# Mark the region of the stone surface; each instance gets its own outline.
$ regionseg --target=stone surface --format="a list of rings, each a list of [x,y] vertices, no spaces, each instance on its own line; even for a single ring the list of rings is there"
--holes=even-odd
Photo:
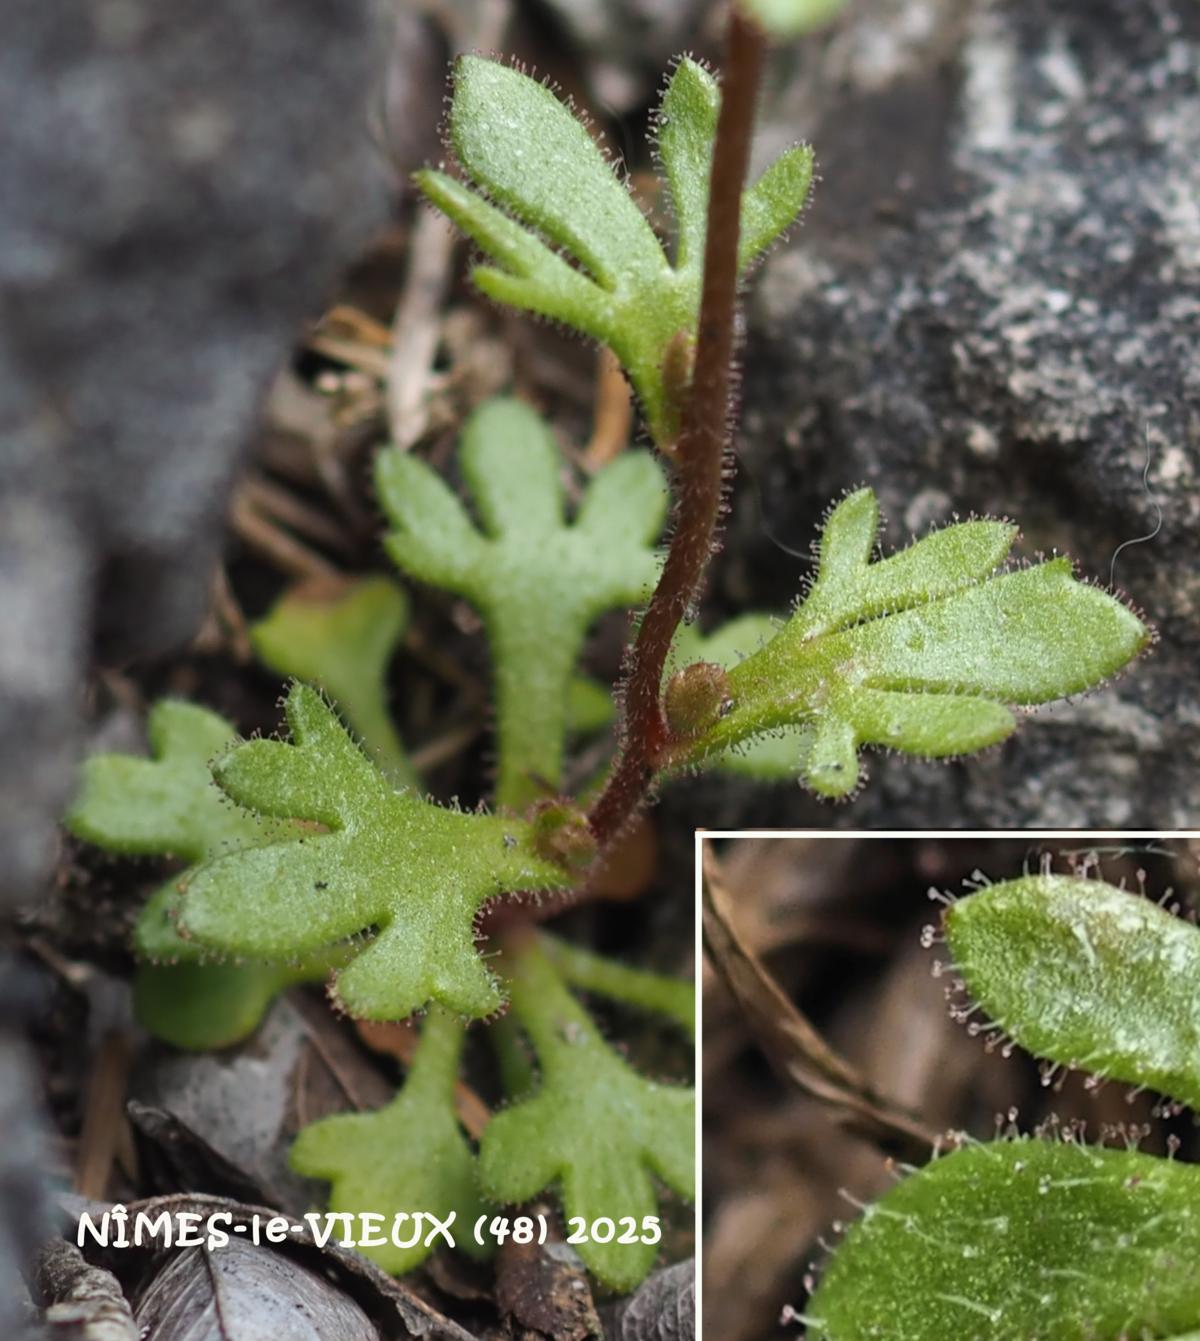
[[[13,1341],[31,1341],[35,1333],[32,1303],[27,1285],[39,1247],[55,1230],[55,1214],[40,1171],[49,1157],[48,1141],[37,1117],[31,1109],[31,1096],[37,1093],[41,1078],[19,1033],[27,1023],[29,1000],[37,995],[23,968],[0,948],[0,1134],[4,1135],[0,1145],[0,1335]]]
[[[1060,549],[1099,583],[1114,582],[1160,629],[1159,645],[1120,680],[1080,701],[1040,710],[1004,747],[968,762],[946,765],[869,755],[871,783],[854,803],[830,809],[786,788],[772,792],[696,782],[685,804],[709,825],[728,820],[854,826],[1194,826],[1200,816],[1200,490],[1200,86],[1200,10],[1182,0],[1069,0],[1048,10],[1036,0],[885,4],[800,56],[790,103],[778,106],[766,138],[801,134],[815,142],[822,179],[800,235],[766,265],[750,307],[741,477],[715,595],[726,607],[785,606],[809,570],[806,550],[828,501],[864,481],[881,495],[888,550],[956,512],[1005,514],[1021,522],[1023,556]],[[1158,501],[1163,527],[1152,541],[1117,549],[1154,528]]]
[[[150,653],[183,643],[197,628],[222,534],[226,497],[265,389],[284,360],[304,319],[319,310],[339,272],[386,217],[392,168],[369,134],[370,99],[381,94],[388,36],[385,0],[272,0],[187,4],[180,0],[17,1],[7,8],[0,57],[0,173],[6,186],[0,208],[0,585],[0,840],[7,896],[23,896],[45,868],[78,751],[78,694],[93,637],[106,660]]]

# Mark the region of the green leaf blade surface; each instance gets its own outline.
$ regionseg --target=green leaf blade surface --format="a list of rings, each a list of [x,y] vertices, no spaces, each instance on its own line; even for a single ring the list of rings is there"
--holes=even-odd
[[[1200,930],[1144,898],[1099,881],[1069,876],[1036,875],[996,884],[961,899],[947,910],[945,921],[949,950],[972,998],[1027,1051],[1057,1063],[1135,1085],[1145,1085],[1193,1107],[1200,1107]]]
[[[872,489],[859,489],[842,500],[831,512],[822,531],[817,580],[788,626],[788,637],[797,641],[846,628],[861,620],[905,610],[960,591],[990,575],[1004,561],[1016,537],[1016,527],[1006,522],[974,520],[942,528],[889,557],[870,563],[879,524],[878,506]]]
[[[458,1123],[454,1107],[454,1085],[464,1032],[460,1024],[443,1012],[433,1011],[426,1017],[416,1055],[399,1093],[387,1106],[374,1112],[333,1115],[303,1128],[289,1152],[292,1167],[304,1175],[330,1181],[329,1210],[334,1213],[373,1214],[384,1218],[376,1236],[389,1240],[383,1244],[365,1243],[359,1250],[385,1270],[398,1275],[414,1269],[430,1255],[427,1222],[417,1231],[412,1219],[401,1223],[392,1237],[396,1216],[429,1213],[444,1221],[453,1212],[452,1232],[456,1245],[473,1257],[484,1258],[490,1254],[473,1240],[472,1227],[486,1207],[477,1183],[476,1157]]]
[[[455,66],[449,133],[459,163],[496,201],[555,244],[566,248],[586,265],[598,283],[610,289],[637,276],[654,283],[666,261],[651,228],[582,123],[549,88],[508,65],[475,56],[463,56]]]
[[[352,580],[331,590],[304,583],[285,592],[265,617],[249,627],[250,641],[260,661],[283,676],[300,678],[323,689],[337,704],[368,751],[397,785],[414,786],[417,780],[394,727],[387,707],[386,676],[388,664],[408,624],[408,602],[402,590],[388,578],[371,576]]]
[[[519,810],[561,787],[571,692],[586,635],[593,621],[608,610],[637,605],[650,595],[661,563],[655,543],[666,515],[667,491],[661,468],[647,453],[624,452],[589,483],[573,522],[566,517],[562,454],[547,426],[530,407],[515,399],[498,398],[477,409],[463,431],[461,464],[481,525],[472,527],[462,506],[427,466],[391,450],[382,453],[377,467],[378,495],[393,525],[386,543],[390,556],[410,576],[464,596],[479,611],[487,631],[495,676],[499,754],[497,798],[501,805]],[[423,506],[430,497],[438,500],[432,510]],[[454,518],[447,528],[439,518]]]
[[[297,682],[288,696],[287,713],[295,744],[254,740],[236,748],[218,767],[217,776],[245,805],[325,826],[291,841],[233,853],[201,866],[185,880],[180,929],[213,951],[287,961],[353,937],[356,954],[335,979],[335,991],[351,1014],[372,1019],[401,1019],[433,1000],[462,1015],[485,1016],[501,1006],[500,992],[474,946],[474,922],[486,901],[505,892],[568,887],[571,877],[535,852],[532,830],[525,822],[443,809],[406,791],[392,791],[315,690]]]
[[[852,793],[859,779],[858,750],[868,744],[933,758],[972,752],[1003,740],[1016,724],[1009,708],[1035,706],[1093,688],[1120,670],[1146,646],[1152,635],[1136,614],[1104,591],[1075,579],[1068,559],[1058,559],[995,575],[1016,534],[1009,523],[974,521],[947,526],[888,559],[869,562],[878,518],[873,494],[863,489],[841,502],[829,518],[821,543],[818,574],[808,597],[768,644],[728,670],[730,712],[678,755],[681,762],[699,762],[768,730],[803,728],[799,767],[809,787],[833,799]]]
[[[1135,1152],[1029,1139],[968,1145],[904,1179],[865,1211],[833,1254],[806,1312],[810,1341],[1090,1341],[1174,1337],[1200,1325],[1200,1168]]]
[[[783,152],[744,194],[742,209],[738,261],[742,273],[763,255],[798,219],[810,195],[814,169],[813,149],[806,145],[797,145]]]
[[[1069,560],[1059,559],[998,577],[955,596],[863,626],[862,630],[840,635],[847,654],[877,658],[881,666],[869,678],[878,687],[949,693],[975,692],[1012,704],[1035,705],[1085,690],[1118,671],[1145,644],[1145,628],[1134,614],[1101,590],[1075,581]]]
[[[660,1178],[682,1196],[694,1196],[694,1092],[677,1085],[655,1084],[636,1074],[600,1036],[595,1023],[569,993],[542,950],[531,946],[510,967],[510,990],[515,1014],[533,1041],[542,1073],[536,1091],[495,1116],[484,1131],[480,1148],[480,1177],[485,1194],[500,1202],[524,1202],[557,1183],[566,1217],[607,1218],[618,1224],[622,1217],[636,1216],[640,1235],[642,1218],[658,1211],[653,1177]],[[586,1241],[577,1249],[591,1272],[612,1288],[626,1293],[636,1287],[652,1268],[660,1250],[652,1243],[621,1243]]]
[[[194,704],[168,698],[153,706],[147,724],[151,758],[122,755],[95,755],[84,762],[82,787],[64,822],[73,834],[104,849],[132,855],[174,855],[192,863],[203,859],[216,850],[269,840],[273,828],[258,817],[235,808],[213,782],[208,764],[236,739],[236,729],[218,714]]]
[[[676,220],[676,269],[697,273],[702,262],[706,230],[712,150],[721,98],[716,81],[699,63],[683,57],[678,64],[665,90],[657,120],[657,141]]]
[[[289,826],[239,808],[214,784],[210,763],[225,754],[238,737],[232,724],[206,708],[176,700],[162,700],[150,710],[147,729],[152,758],[100,754],[85,762],[83,787],[66,820],[73,832],[107,850],[142,855],[172,855],[196,864],[220,854],[280,841],[289,835]],[[134,948],[140,960],[134,979],[134,1010],[141,1024],[157,1037],[177,1047],[194,1050],[229,1046],[252,1034],[274,997],[293,982],[322,979],[331,967],[328,953],[301,964],[215,963],[212,952],[178,934],[178,905],[191,870],[170,877],[149,899],[139,915],[134,932]]]

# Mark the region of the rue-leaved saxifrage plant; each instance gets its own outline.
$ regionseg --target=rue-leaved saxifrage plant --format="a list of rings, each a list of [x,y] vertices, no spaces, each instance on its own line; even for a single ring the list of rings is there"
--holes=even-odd
[[[330,1180],[340,1209],[460,1211],[557,1188],[568,1218],[653,1216],[655,1178],[687,1196],[693,1187],[690,1090],[645,1081],[603,1040],[570,984],[686,1023],[681,986],[537,936],[538,904],[508,897],[543,891],[574,899],[657,784],[690,768],[719,766],[767,777],[795,775],[820,796],[847,797],[859,783],[859,748],[871,745],[940,758],[998,743],[1015,727],[1014,710],[1091,688],[1129,662],[1149,638],[1139,618],[1106,593],[1075,580],[1066,559],[1001,572],[1016,533],[1009,524],[981,519],[946,527],[888,558],[875,557],[878,511],[869,489],[848,495],[825,522],[814,583],[790,616],[749,615],[705,635],[686,625],[713,548],[729,462],[736,295],[749,269],[801,214],[812,178],[811,151],[793,147],[744,187],[767,27],[800,31],[832,13],[833,0],[749,0],[730,14],[723,82],[689,58],[674,67],[657,116],[657,149],[676,227],[666,247],[581,121],[546,87],[504,63],[468,56],[456,63],[448,133],[460,173],[420,172],[418,185],[477,245],[486,259],[472,273],[483,293],[607,344],[627,372],[657,454],[630,450],[598,472],[569,516],[562,481],[568,467],[548,427],[522,402],[486,403],[466,423],[458,459],[468,503],[413,454],[385,447],[374,471],[390,557],[409,579],[465,597],[484,620],[495,680],[497,782],[490,812],[463,812],[427,798],[386,709],[385,669],[408,618],[405,593],[384,577],[287,595],[252,635],[261,660],[294,680],[285,704],[291,739],[238,741],[233,726],[199,707],[166,701],[151,714],[152,759],[93,758],[68,823],[77,834],[114,851],[173,855],[186,864],[148,903],[137,928],[139,1005],[150,1027],[183,1046],[218,1046],[245,1035],[282,986],[328,975],[335,1001],[361,1019],[400,1019],[428,1009],[421,1044],[401,1095],[380,1113],[330,1119],[302,1133],[293,1153],[298,1169]],[[621,679],[615,761],[583,796],[563,795],[571,733],[603,726],[612,705],[578,670],[585,634],[602,612],[643,607]],[[508,1000],[512,1012],[493,1033],[513,1101],[470,1146],[451,1107],[464,1020],[494,1017]],[[631,1242],[583,1242],[584,1261],[609,1286],[631,1289],[655,1260],[653,1234]],[[376,1253],[394,1271],[415,1266],[424,1250],[392,1247]],[[538,1060],[536,1080],[516,1052],[527,1042]],[[670,545],[658,546],[671,499]]]
[[[960,1341],[1195,1341],[1200,1335],[1200,1166],[1134,1149],[1088,1144],[1075,1128],[980,1142],[961,1136],[952,1151],[906,1177],[862,1214],[831,1257],[803,1316],[811,1341]],[[952,970],[974,1003],[955,1010],[974,1032],[1022,1046],[1049,1063],[1046,1079],[1058,1068],[1083,1070],[1095,1081],[1123,1081],[1164,1094],[1172,1106],[1200,1108],[1200,929],[1145,897],[1085,876],[1042,873],[995,884],[948,904],[943,930]]]

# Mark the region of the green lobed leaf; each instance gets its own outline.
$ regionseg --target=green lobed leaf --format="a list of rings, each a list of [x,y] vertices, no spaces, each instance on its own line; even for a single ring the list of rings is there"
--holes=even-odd
[[[765,169],[757,180],[744,192],[741,216],[741,231],[738,254],[739,269],[744,272],[768,250],[797,219],[809,196],[814,170],[814,153],[808,145],[797,145],[786,150]]]
[[[463,183],[439,171],[428,169],[414,173],[414,181],[426,197],[498,264],[476,266],[472,272],[472,280],[487,295],[500,302],[558,320],[603,343],[612,343],[613,305],[586,275],[574,268],[527,229]]]
[[[289,692],[285,708],[294,743],[255,739],[237,746],[214,767],[215,779],[239,804],[265,815],[309,821],[328,832],[309,832],[300,839],[232,853],[198,868],[187,881],[180,916],[181,931],[212,950],[279,960],[299,958],[346,938],[376,933],[334,980],[341,1002],[356,1017],[402,1019],[432,1000],[464,1015],[486,1016],[501,1005],[500,990],[474,947],[474,921],[485,901],[504,892],[568,887],[571,881],[561,868],[535,854],[530,826],[523,822],[444,809],[408,791],[394,791],[354,742],[317,691],[297,682]]]
[[[155,704],[149,713],[147,728],[151,758],[108,754],[92,756],[83,763],[81,788],[64,821],[71,833],[109,851],[135,855],[173,855],[191,863],[201,861],[221,850],[264,842],[279,835],[281,827],[237,808],[214,784],[209,767],[211,760],[225,751],[237,735],[235,728],[218,714],[192,703],[167,699]]]
[[[459,500],[433,470],[409,454],[387,449],[379,455],[376,471],[377,491],[393,527],[385,542],[390,556],[409,576],[468,598],[482,616],[488,633],[495,676],[499,765],[496,799],[503,805],[517,809],[560,788],[576,669],[588,628],[601,613],[644,601],[658,576],[659,558],[655,545],[666,513],[667,493],[661,469],[646,452],[624,452],[589,483],[572,524],[566,519],[561,454],[547,426],[531,408],[512,398],[488,401],[467,421],[459,461],[482,525],[476,529]]]
[[[1044,1341],[1117,1341],[1121,1338],[1173,1338],[1200,1326],[1200,1168],[1136,1152],[1030,1139],[968,1145],[904,1179],[863,1212],[834,1253],[806,1311],[810,1341]]]
[[[700,64],[688,59],[681,59],[666,86],[656,119],[658,149],[674,214],[676,231],[674,261],[676,268],[689,273],[702,264],[705,241],[712,153],[721,98],[716,82]]]
[[[320,980],[329,970],[326,962],[301,968],[259,963],[204,963],[183,961],[169,964],[140,963],[135,970],[133,993],[134,1015],[151,1033],[175,1047],[192,1051],[216,1050],[236,1044],[252,1034],[276,996],[297,982]]]
[[[949,950],[968,991],[994,1021],[1026,1050],[1052,1061],[1112,1079],[1150,1087],[1194,1107],[1200,1107],[1200,930],[1150,901],[1097,880],[1058,875],[1036,875],[999,883],[961,899],[946,911],[945,924]]]
[[[746,13],[756,19],[771,33],[777,36],[794,36],[809,32],[826,25],[846,7],[847,0],[739,0]]]
[[[640,1233],[643,1218],[658,1213],[653,1175],[686,1197],[694,1195],[694,1092],[690,1089],[649,1081],[637,1075],[602,1038],[594,1022],[566,988],[543,951],[535,942],[516,955],[506,954],[513,1011],[533,1042],[540,1066],[540,1083],[535,1093],[495,1116],[482,1134],[479,1171],[484,1192],[495,1200],[519,1204],[557,1183],[566,1217],[581,1217],[588,1223],[605,1216],[618,1225],[623,1217],[634,1217]],[[586,1241],[577,1249],[591,1272],[609,1287],[626,1293],[637,1286],[653,1266],[659,1250],[654,1244],[616,1242],[619,1234],[609,1243]]]
[[[152,758],[99,754],[84,762],[82,788],[65,820],[70,831],[106,850],[141,855],[169,855],[195,864],[222,852],[279,840],[288,828],[235,807],[213,782],[209,763],[236,739],[235,727],[219,715],[192,703],[163,699],[150,710],[147,727]],[[201,1049],[228,1046],[252,1034],[275,995],[294,982],[322,979],[330,968],[326,958],[293,966],[256,963],[221,964],[208,962],[203,948],[180,937],[174,921],[181,883],[189,877],[186,871],[169,879],[148,901],[135,926],[134,945],[141,959],[134,978],[134,1007],[138,1020],[154,1035],[180,1048]]]
[[[185,963],[201,966],[214,964],[222,958],[210,949],[180,935],[178,927],[178,916],[184,890],[191,876],[202,862],[171,877],[152,894],[140,913],[134,928],[133,947],[140,960],[166,968]]]
[[[550,88],[509,65],[475,56],[463,56],[456,64],[448,130],[455,153],[474,179],[494,201],[578,258],[601,287],[611,290],[629,273],[653,283],[658,277],[664,260],[654,233],[583,124]]]
[[[290,1160],[297,1173],[330,1181],[329,1211],[357,1216],[372,1214],[384,1217],[374,1236],[387,1238],[386,1244],[363,1243],[359,1251],[393,1274],[402,1274],[418,1266],[433,1250],[426,1244],[428,1220],[416,1235],[412,1219],[400,1223],[391,1239],[397,1215],[431,1214],[444,1223],[452,1212],[455,1218],[450,1230],[458,1247],[475,1258],[487,1258],[488,1250],[477,1244],[470,1230],[486,1208],[478,1187],[475,1156],[459,1124],[454,1105],[454,1089],[464,1032],[460,1022],[435,1009],[423,1021],[420,1043],[401,1090],[387,1106],[375,1112],[333,1115],[305,1127],[291,1147]],[[401,1246],[414,1236],[418,1242]]]
[[[268,614],[249,628],[251,644],[262,663],[282,675],[302,679],[319,687],[333,699],[372,757],[395,784],[414,787],[418,783],[393,724],[387,705],[386,669],[408,624],[408,602],[402,590],[388,578],[371,576],[335,585],[300,583],[282,594]]]
[[[803,727],[799,769],[808,787],[827,798],[848,795],[859,782],[858,748],[872,744],[931,758],[972,752],[1003,740],[1016,726],[1010,707],[1043,704],[1093,687],[1125,666],[1148,642],[1151,634],[1133,612],[1105,592],[1075,580],[1068,559],[1055,559],[1021,570],[994,575],[1016,535],[1013,526],[995,521],[971,521],[947,527],[876,563],[870,563],[878,522],[874,493],[864,488],[836,506],[824,529],[817,578],[809,595],[769,644],[729,670],[730,711],[674,762],[694,763],[765,731],[791,726]]]
[[[470,185],[430,169],[415,176],[423,193],[477,243],[492,263],[478,266],[472,275],[479,288],[496,300],[558,320],[614,349],[641,400],[653,436],[660,445],[673,440],[677,411],[665,382],[664,365],[673,342],[693,337],[698,319],[710,168],[719,99],[717,81],[695,61],[681,59],[669,81],[658,116],[660,153],[679,228],[673,264],[621,179],[578,118],[546,86],[502,63],[466,55],[456,63],[449,125],[451,145]],[[795,221],[808,195],[812,173],[811,151],[801,146],[787,151],[745,195],[740,263],[746,267]]]
[[[346,946],[318,950],[290,963],[251,961],[223,962],[210,949],[179,934],[177,923],[182,887],[190,877],[191,870],[171,878],[151,896],[138,918],[134,934],[134,947],[139,959],[133,981],[134,1013],[141,1024],[157,1037],[181,1049],[197,1051],[225,1048],[251,1036],[276,996],[295,984],[322,982],[349,958]]]

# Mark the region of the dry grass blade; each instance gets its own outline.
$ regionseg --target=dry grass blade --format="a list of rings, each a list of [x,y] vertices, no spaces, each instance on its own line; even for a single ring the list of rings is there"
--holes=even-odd
[[[428,393],[441,332],[443,309],[451,278],[451,263],[456,247],[456,233],[443,216],[422,209],[415,220],[410,245],[409,268],[403,292],[395,310],[391,332],[391,349],[385,370],[387,414],[392,442],[402,450],[409,450],[424,434],[429,424]],[[511,0],[489,0],[468,7],[448,25],[456,29],[454,44],[461,50],[491,50],[499,47],[511,19]]]
[[[248,547],[281,571],[290,576],[305,579],[335,579],[341,575],[336,567],[322,556],[261,514],[245,494],[235,493],[231,506],[230,523],[235,535]]]
[[[249,506],[259,512],[269,520],[289,528],[306,540],[344,555],[351,551],[353,542],[343,527],[330,519],[327,513],[307,503],[289,489],[263,476],[252,474],[241,480],[239,488]]]
[[[597,377],[594,405],[592,436],[582,456],[582,466],[589,475],[594,474],[619,455],[628,446],[634,426],[632,391],[619,362],[609,349],[603,347],[597,357]]]
[[[115,1029],[105,1033],[98,1047],[87,1085],[82,1129],[76,1159],[75,1190],[84,1197],[100,1199],[106,1195],[115,1159],[125,1139],[125,1121],[124,1106],[133,1054],[132,1042],[128,1031]]]
[[[462,753],[472,745],[483,729],[483,721],[476,716],[467,721],[450,727],[418,748],[410,750],[409,759],[414,769],[419,773],[424,773],[442,765]]]
[[[387,364],[387,404],[392,442],[405,451],[421,438],[427,423],[427,386],[437,349],[441,310],[449,284],[451,260],[456,242],[454,231],[443,217],[424,210],[415,221],[411,243],[409,271],[403,294],[396,310],[392,330],[392,349]]]
[[[826,1043],[808,1019],[795,1006],[735,931],[730,917],[731,897],[716,858],[707,843],[703,849],[703,934],[708,955],[745,1016],[751,1032],[779,1072],[805,1092],[829,1105],[838,1121],[892,1153],[926,1159],[938,1138],[921,1121],[874,1092],[864,1077]]]

